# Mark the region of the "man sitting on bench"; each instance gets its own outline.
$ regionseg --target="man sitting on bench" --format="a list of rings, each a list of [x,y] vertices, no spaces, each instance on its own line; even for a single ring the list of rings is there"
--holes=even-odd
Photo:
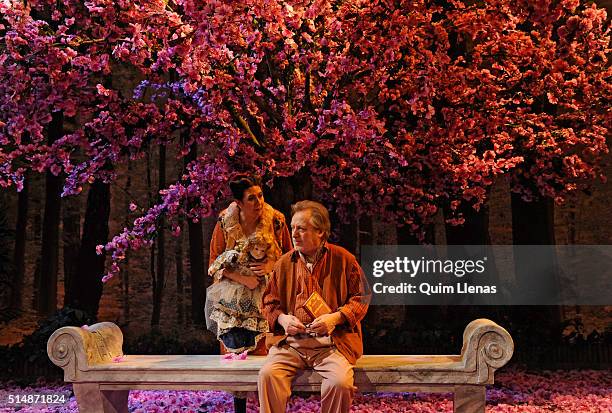
[[[273,274],[263,295],[263,312],[274,334],[266,361],[259,373],[258,387],[261,413],[279,413],[285,411],[287,402],[291,394],[291,383],[298,370],[313,368],[322,376],[321,403],[323,412],[349,412],[354,391],[353,380],[353,366],[363,352],[362,336],[360,323],[367,311],[371,293],[363,272],[353,255],[341,247],[327,243],[330,232],[329,213],[323,205],[312,201],[302,201],[292,206],[291,231],[295,249],[283,255],[276,263]]]

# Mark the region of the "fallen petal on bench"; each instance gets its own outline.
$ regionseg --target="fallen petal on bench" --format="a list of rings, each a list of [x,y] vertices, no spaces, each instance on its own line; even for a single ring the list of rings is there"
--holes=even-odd
[[[248,355],[246,350],[244,352],[237,354],[239,353],[227,353],[222,356],[222,360],[227,361],[242,360],[246,360]]]

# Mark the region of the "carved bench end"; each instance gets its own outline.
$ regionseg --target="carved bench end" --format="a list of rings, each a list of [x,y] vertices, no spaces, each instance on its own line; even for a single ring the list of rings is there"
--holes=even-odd
[[[510,360],[514,351],[514,343],[509,333],[502,327],[490,320],[486,319],[478,319],[469,323],[464,331],[463,338],[463,345],[461,355],[465,362],[467,367],[474,368],[479,372],[479,381],[486,382],[492,382],[492,374],[494,370],[502,367]]]
[[[65,381],[76,381],[79,371],[86,371],[90,366],[112,362],[113,358],[123,355],[122,348],[123,336],[118,326],[110,322],[101,322],[88,327],[87,329],[73,326],[63,327],[55,331],[50,337],[47,343],[47,352],[50,359],[54,364],[64,369]]]

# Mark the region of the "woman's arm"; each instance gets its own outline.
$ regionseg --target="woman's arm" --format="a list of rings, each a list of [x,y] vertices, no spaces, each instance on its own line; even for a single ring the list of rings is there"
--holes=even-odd
[[[221,269],[221,276],[232,280],[241,284],[252,290],[256,288],[259,284],[258,277],[250,276],[243,275],[233,271],[226,269]]]
[[[212,236],[210,244],[209,255],[209,262],[208,266],[210,267],[213,263],[217,257],[225,251],[226,245],[224,236],[223,231],[221,227],[221,223],[217,220]]]

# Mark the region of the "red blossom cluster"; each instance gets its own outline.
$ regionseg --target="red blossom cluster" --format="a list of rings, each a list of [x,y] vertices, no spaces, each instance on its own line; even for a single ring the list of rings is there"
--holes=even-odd
[[[183,213],[192,219],[211,214],[216,194],[226,191],[228,177],[237,171],[258,172],[271,184],[275,178],[310,171],[315,193],[342,217],[369,214],[409,226],[417,234],[442,205],[456,211],[462,203],[480,208],[496,175],[506,175],[526,199],[542,195],[562,201],[564,196],[601,176],[601,157],[607,152],[606,137],[610,121],[608,106],[610,94],[609,27],[604,10],[574,0],[550,1],[497,0],[488,2],[380,0],[312,1],[236,0],[113,1],[36,1],[0,6],[0,63],[0,185],[19,184],[25,169],[67,174],[65,194],[79,193],[82,183],[113,179],[113,165],[128,159],[138,159],[150,145],[176,145],[181,156],[189,156],[195,143],[200,155],[187,166],[182,179],[162,192],[162,200],[104,247],[114,258],[108,277],[118,272],[126,251],[152,241],[160,215],[166,216],[177,233],[175,218]],[[131,95],[113,86],[119,67],[140,73],[143,79]],[[55,113],[61,113],[71,129],[52,143],[44,138]],[[448,220],[461,224],[460,213]]]

